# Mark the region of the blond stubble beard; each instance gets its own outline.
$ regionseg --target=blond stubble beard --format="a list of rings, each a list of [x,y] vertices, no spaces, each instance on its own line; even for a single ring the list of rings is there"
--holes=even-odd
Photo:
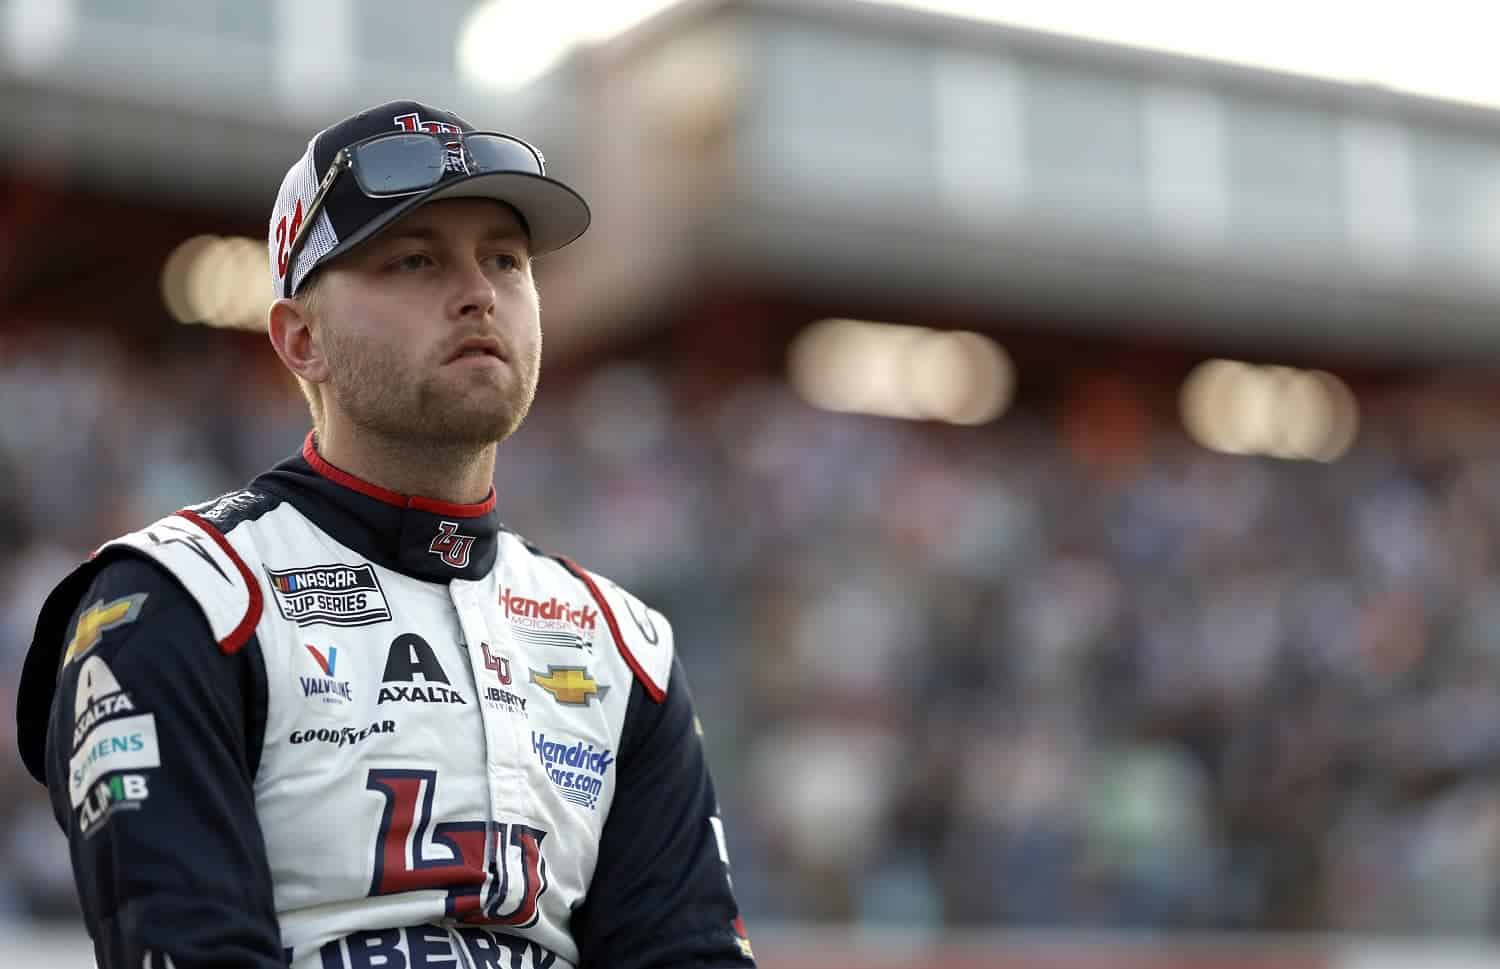
[[[511,363],[516,382],[487,397],[436,386],[434,379],[413,383],[405,360],[383,359],[370,353],[356,340],[349,340],[325,322],[323,340],[330,371],[327,389],[352,423],[381,437],[415,447],[446,451],[456,448],[482,448],[505,440],[520,427],[534,399],[538,380],[541,345],[541,334],[532,353]]]

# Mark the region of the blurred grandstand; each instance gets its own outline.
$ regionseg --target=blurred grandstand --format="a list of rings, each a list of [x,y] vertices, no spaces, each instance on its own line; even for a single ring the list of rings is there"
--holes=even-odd
[[[1500,123],[1490,109],[846,0],[689,2],[578,50],[524,87],[502,90],[472,69],[476,31],[498,7],[459,0],[273,3],[9,0],[0,92],[0,503],[0,764],[0,910],[31,952],[76,952],[78,923],[65,842],[14,752],[12,694],[41,595],[99,541],[238,483],[298,448],[308,424],[302,401],[259,336],[240,331],[270,299],[259,240],[277,180],[312,128],[343,111],[410,93],[535,139],[596,208],[591,235],[540,267],[549,353],[536,409],[502,454],[495,485],[509,526],[634,588],[675,620],[720,784],[738,893],[766,967],[1477,965],[1500,926],[1500,476],[1494,369],[1500,358]]]

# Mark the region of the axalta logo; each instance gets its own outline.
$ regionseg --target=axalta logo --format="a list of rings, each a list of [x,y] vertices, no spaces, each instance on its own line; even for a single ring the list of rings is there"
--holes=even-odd
[[[564,799],[592,810],[596,810],[609,768],[615,759],[610,749],[600,749],[581,741],[569,744],[548,740],[545,733],[531,731],[532,751],[538,758],[553,786]]]
[[[120,714],[134,712],[134,706],[128,694],[123,691],[106,662],[98,655],[86,657],[79,668],[75,697],[75,727],[73,737],[73,749],[77,750],[96,725]]]
[[[352,701],[352,690],[350,681],[337,679],[338,652],[337,647],[329,647],[326,655],[315,646],[310,644],[305,644],[305,649],[323,675],[319,676],[302,675],[298,677],[306,698],[316,697],[326,704],[344,704]]]
[[[373,624],[391,619],[389,608],[372,566],[368,564],[350,565],[337,564],[267,571],[274,598],[283,617],[302,627],[318,623],[343,627]]]
[[[451,686],[449,679],[431,645],[419,635],[408,633],[395,638],[389,647],[386,664],[377,700],[379,704],[391,702],[465,705],[467,702],[459,691]]]
[[[135,708],[128,695],[122,692],[117,692],[90,703],[76,721],[73,742],[75,749],[99,722],[122,713],[133,712]]]

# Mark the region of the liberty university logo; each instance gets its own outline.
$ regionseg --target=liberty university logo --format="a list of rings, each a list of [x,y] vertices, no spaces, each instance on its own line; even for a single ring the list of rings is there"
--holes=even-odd
[[[439,524],[439,531],[430,544],[428,551],[439,556],[445,564],[457,569],[468,567],[470,559],[470,552],[475,540],[474,536],[458,534],[458,523],[442,520]]]

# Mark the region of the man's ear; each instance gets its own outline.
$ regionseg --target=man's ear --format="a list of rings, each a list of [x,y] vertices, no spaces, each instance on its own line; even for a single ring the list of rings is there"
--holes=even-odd
[[[285,366],[296,376],[311,383],[322,383],[328,379],[328,368],[319,337],[315,331],[313,315],[307,306],[293,298],[280,298],[273,303],[269,311],[268,336],[273,347]]]

